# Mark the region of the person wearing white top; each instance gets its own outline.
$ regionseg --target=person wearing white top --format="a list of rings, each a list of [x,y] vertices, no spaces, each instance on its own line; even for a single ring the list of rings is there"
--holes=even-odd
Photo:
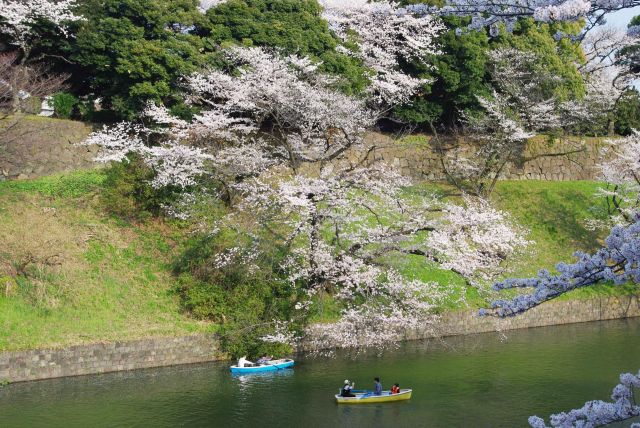
[[[246,356],[242,356],[244,357],[239,358],[238,362],[237,367],[242,368],[246,366],[244,365],[253,365],[254,363],[246,359]]]

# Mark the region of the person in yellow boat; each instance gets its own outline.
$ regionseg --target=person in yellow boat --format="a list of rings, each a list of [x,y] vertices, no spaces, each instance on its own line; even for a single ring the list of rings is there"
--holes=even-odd
[[[349,380],[345,380],[344,383],[343,388],[342,386],[340,395],[343,397],[355,397],[355,396],[352,392],[352,390],[355,385],[355,383],[349,383]]]
[[[400,393],[400,388],[398,383],[396,383],[392,386],[391,390],[391,394],[396,394]]]
[[[381,395],[382,393],[382,385],[379,377],[375,377],[374,380],[375,381],[374,388],[374,395]]]

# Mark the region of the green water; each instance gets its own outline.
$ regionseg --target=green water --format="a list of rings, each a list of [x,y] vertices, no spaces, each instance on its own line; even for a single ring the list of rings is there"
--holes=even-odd
[[[296,369],[274,373],[235,377],[230,375],[226,363],[203,364],[16,384],[0,387],[0,427],[168,427],[172,426],[251,427],[524,427],[529,415],[536,414],[547,417],[551,413],[580,406],[588,399],[607,399],[621,372],[640,369],[640,319],[552,327],[508,332],[505,337],[496,333],[406,344],[382,355],[361,355],[353,359],[343,355],[333,359],[300,357]],[[395,382],[414,389],[413,398],[407,402],[353,406],[335,405],[333,396],[344,379],[354,380],[358,388],[372,388],[374,376],[380,376],[386,389]]]

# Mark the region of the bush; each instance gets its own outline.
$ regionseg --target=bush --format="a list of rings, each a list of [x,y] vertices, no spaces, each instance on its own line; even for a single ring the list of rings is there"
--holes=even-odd
[[[52,96],[52,98],[55,115],[60,118],[67,119],[71,118],[75,108],[79,102],[78,98],[71,94],[66,92],[58,92]]]
[[[273,320],[284,320],[290,318],[295,298],[288,284],[275,269],[282,257],[277,248],[265,249],[258,266],[251,268],[239,257],[231,256],[232,260],[221,267],[215,256],[232,247],[252,248],[250,237],[229,231],[224,231],[214,236],[207,236],[195,239],[188,244],[188,248],[174,266],[174,270],[178,277],[178,290],[185,309],[198,318],[210,320],[220,324],[220,335],[223,349],[234,357],[245,355],[257,355],[262,353],[283,354],[291,351],[291,346],[264,342],[259,338],[273,332]]]
[[[159,216],[162,212],[162,206],[176,198],[178,194],[176,189],[169,188],[155,189],[149,184],[155,176],[155,172],[143,162],[139,156],[130,154],[125,162],[113,163],[105,172],[104,190],[101,194],[101,201],[106,211],[126,220],[143,220],[153,216]]]

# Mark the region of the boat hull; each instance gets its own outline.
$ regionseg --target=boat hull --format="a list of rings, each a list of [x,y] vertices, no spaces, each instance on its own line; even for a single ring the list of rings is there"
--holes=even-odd
[[[402,401],[411,399],[412,391],[411,389],[401,389],[400,393],[395,394],[391,394],[390,391],[383,391],[381,395],[374,395],[370,392],[356,392],[354,397],[343,397],[338,394],[335,396],[337,404],[356,404],[379,403]]]
[[[288,368],[294,366],[294,360],[288,359],[282,360],[275,360],[267,364],[257,366],[243,367],[231,366],[230,369],[231,372],[240,374],[253,373],[276,371]]]

